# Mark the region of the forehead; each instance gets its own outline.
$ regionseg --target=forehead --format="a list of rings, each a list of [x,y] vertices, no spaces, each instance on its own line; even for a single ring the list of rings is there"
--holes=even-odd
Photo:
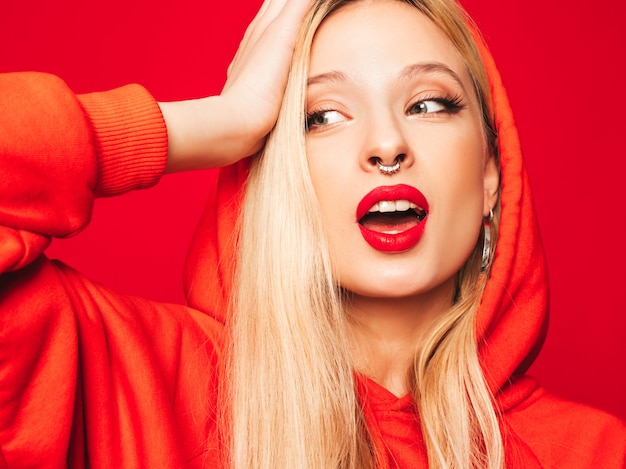
[[[372,1],[359,1],[345,5],[327,17],[318,28],[312,44],[309,75],[314,75],[331,71],[347,71],[357,75],[360,67],[366,73],[371,74],[373,69],[393,73],[396,67],[400,69],[411,63],[441,63],[456,71],[461,77],[467,75],[465,62],[453,44],[435,24],[416,8],[400,0],[376,0]]]

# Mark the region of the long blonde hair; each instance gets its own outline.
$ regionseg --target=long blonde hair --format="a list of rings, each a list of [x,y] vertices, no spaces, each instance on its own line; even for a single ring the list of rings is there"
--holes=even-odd
[[[364,469],[376,467],[376,456],[355,391],[355,378],[348,348],[346,316],[340,288],[334,281],[331,258],[306,159],[304,123],[305,84],[307,80],[309,53],[313,37],[322,20],[350,0],[318,0],[305,20],[296,50],[280,115],[263,151],[251,168],[242,210],[235,286],[232,297],[229,328],[231,335],[222,398],[228,417],[227,431],[228,465],[235,468],[327,468]],[[425,439],[431,468],[504,467],[504,458],[497,413],[480,367],[475,334],[475,318],[487,275],[479,273],[482,242],[479,238],[476,249],[458,275],[456,301],[429,336],[414,362],[411,383]],[[488,83],[464,13],[453,0],[407,0],[442,29],[465,58],[483,111],[486,139],[496,158],[495,133],[492,126]],[[492,231],[497,227],[497,209]]]

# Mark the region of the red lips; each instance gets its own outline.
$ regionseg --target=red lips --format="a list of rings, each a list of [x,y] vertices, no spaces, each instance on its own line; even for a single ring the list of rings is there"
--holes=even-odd
[[[374,189],[363,198],[358,205],[356,215],[362,235],[367,243],[375,249],[384,252],[402,252],[413,248],[420,240],[423,235],[429,208],[425,197],[418,189],[407,185],[402,184],[391,186],[382,186]],[[361,223],[373,206],[382,201],[392,201],[406,200],[418,207],[415,211],[414,220],[410,228],[406,229],[407,223],[399,223],[397,230],[383,230],[370,229]],[[404,221],[408,216],[403,216]],[[392,233],[387,231],[397,231]]]

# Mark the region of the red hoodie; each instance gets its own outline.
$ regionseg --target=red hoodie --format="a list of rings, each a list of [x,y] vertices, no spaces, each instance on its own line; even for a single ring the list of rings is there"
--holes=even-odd
[[[224,299],[230,287],[232,271],[228,246],[247,166],[246,161],[212,174],[213,191],[194,241],[185,274],[190,306],[166,305],[116,293],[81,276],[69,267],[41,256],[51,237],[73,234],[89,223],[94,196],[112,195],[154,184],[163,172],[167,148],[166,130],[156,102],[141,86],[130,86],[108,92],[75,97],[60,79],[43,74],[0,74],[0,272],[0,365],[0,468],[113,467],[219,467],[220,439],[215,411],[224,319]],[[502,209],[500,235],[491,275],[477,321],[485,373],[503,413],[502,426],[509,468],[624,468],[626,463],[626,428],[621,421],[598,411],[551,396],[524,373],[538,352],[545,334],[547,314],[547,277],[529,187],[507,98],[489,54],[484,53],[493,90],[502,163]],[[368,379],[360,379],[358,390],[382,468],[413,468],[426,466],[421,434],[410,398],[397,398]]]

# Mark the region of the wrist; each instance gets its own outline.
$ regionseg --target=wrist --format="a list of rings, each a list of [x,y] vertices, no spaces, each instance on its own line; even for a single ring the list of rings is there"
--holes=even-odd
[[[166,123],[168,132],[168,161],[167,172],[173,172],[198,169],[206,169],[228,165],[254,153],[257,149],[253,140],[238,116],[235,107],[231,101],[221,96],[212,96],[192,100],[160,104]]]

